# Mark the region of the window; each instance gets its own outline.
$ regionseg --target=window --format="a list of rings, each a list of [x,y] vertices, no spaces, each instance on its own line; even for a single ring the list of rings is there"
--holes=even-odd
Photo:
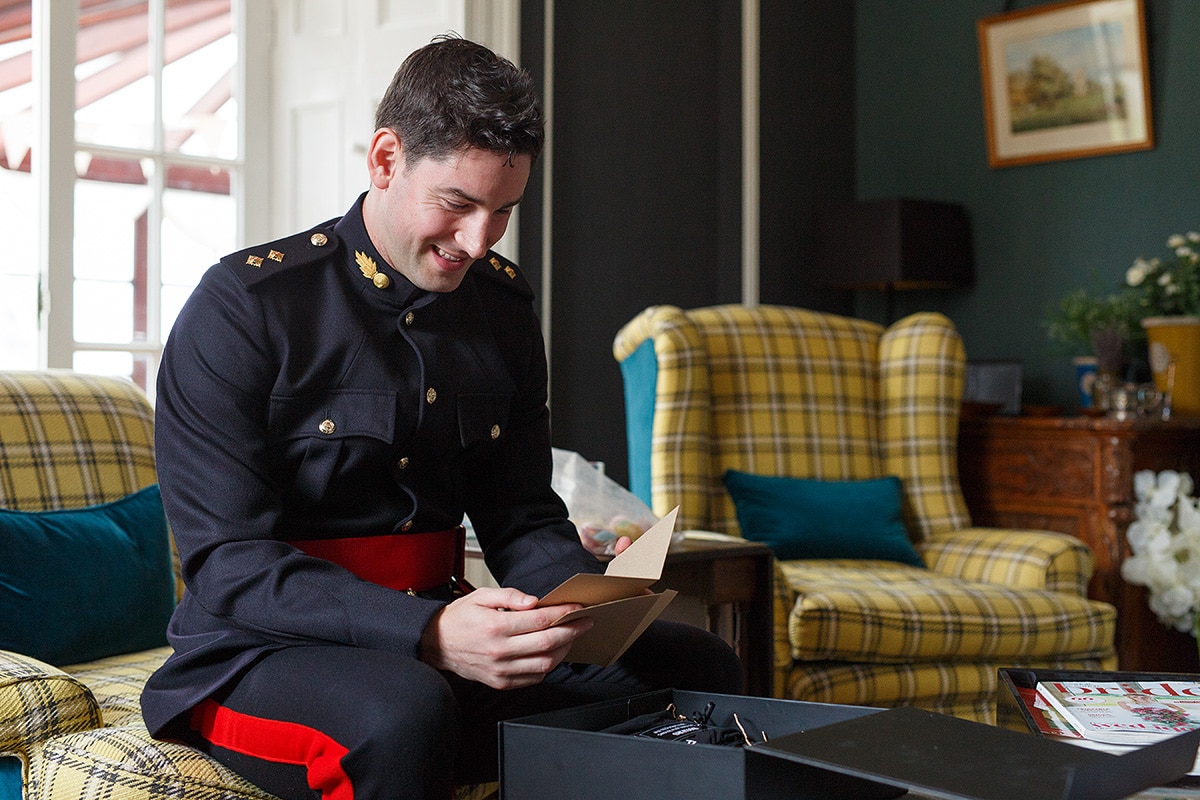
[[[0,1],[0,213],[15,233],[0,260],[0,368],[25,369],[48,366],[127,376],[151,392],[161,348],[178,311],[206,267],[237,246],[242,165],[239,88],[244,85],[238,40],[239,10],[233,0],[79,0],[73,4]],[[61,30],[74,24],[75,36],[63,45]],[[54,137],[62,129],[74,130],[74,139]],[[55,97],[69,98],[62,109],[56,108]],[[47,69],[34,75],[34,61]]]

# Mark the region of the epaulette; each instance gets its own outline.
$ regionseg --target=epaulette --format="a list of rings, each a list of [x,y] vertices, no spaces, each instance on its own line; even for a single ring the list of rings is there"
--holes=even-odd
[[[484,257],[474,262],[470,269],[476,274],[488,276],[491,280],[499,282],[525,297],[532,298],[534,294],[532,288],[515,263],[493,251],[489,251]]]
[[[332,221],[304,232],[271,242],[254,246],[228,255],[220,259],[221,263],[232,270],[247,288],[253,286],[282,272],[330,258],[340,249],[340,241],[334,231]]]

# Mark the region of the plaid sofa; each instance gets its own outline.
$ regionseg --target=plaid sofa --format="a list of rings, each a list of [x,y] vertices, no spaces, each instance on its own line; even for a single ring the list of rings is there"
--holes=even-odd
[[[107,800],[235,800],[271,800],[271,796],[191,747],[152,739],[141,720],[140,693],[145,680],[168,656],[171,648],[165,646],[79,665],[53,666],[21,654],[0,650],[0,800],[24,796],[28,800],[96,798]],[[126,380],[61,372],[0,372],[0,507],[24,511],[71,509],[111,502],[156,482],[153,442],[153,412],[143,392]],[[460,789],[459,799],[494,797],[495,783]],[[176,571],[177,592],[183,590]]]
[[[677,527],[740,535],[735,506],[721,479],[726,470],[837,482],[899,476],[905,525],[928,569],[884,560],[814,559],[777,562],[775,621],[775,695],[793,699],[878,706],[912,705],[973,720],[994,723],[998,668],[1017,666],[1081,669],[1115,669],[1114,607],[1085,598],[1093,556],[1080,540],[1057,533],[973,528],[957,479],[957,424],[965,373],[964,345],[949,319],[937,313],[915,314],[886,328],[866,321],[790,307],[728,305],[685,311],[673,306],[651,306],[621,328],[613,344],[625,383],[631,488],[661,514],[679,505]]]

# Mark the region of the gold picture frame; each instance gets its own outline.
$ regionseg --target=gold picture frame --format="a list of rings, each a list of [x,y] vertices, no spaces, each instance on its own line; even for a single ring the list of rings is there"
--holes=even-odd
[[[992,168],[1144,150],[1154,148],[1143,0],[1070,0],[986,17],[977,22],[989,164]]]

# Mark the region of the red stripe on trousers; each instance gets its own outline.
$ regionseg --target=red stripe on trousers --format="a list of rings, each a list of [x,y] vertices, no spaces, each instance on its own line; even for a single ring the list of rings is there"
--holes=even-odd
[[[259,718],[235,711],[208,699],[193,709],[190,726],[213,745],[245,755],[272,762],[307,766],[307,785],[321,793],[323,800],[354,800],[354,789],[340,761],[349,750],[321,731],[297,723]]]

